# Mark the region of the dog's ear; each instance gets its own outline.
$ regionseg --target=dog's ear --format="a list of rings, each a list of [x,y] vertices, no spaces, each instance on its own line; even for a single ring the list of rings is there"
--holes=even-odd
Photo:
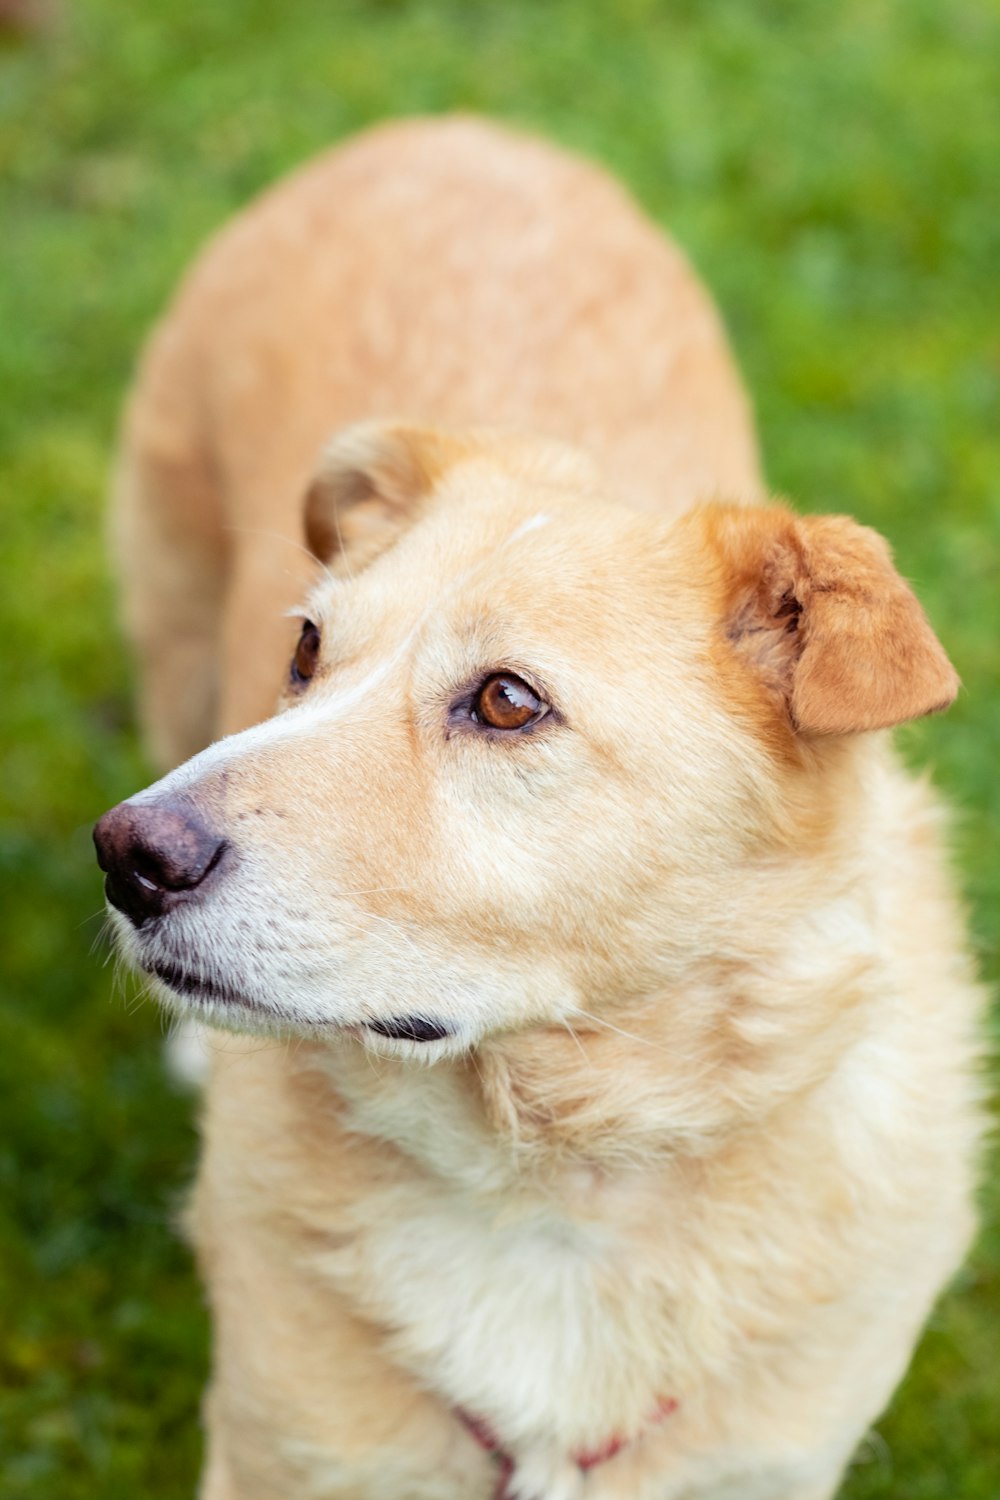
[[[590,460],[569,446],[525,432],[499,427],[479,427],[449,430],[395,421],[356,424],[335,436],[323,455],[305,501],[305,532],[310,550],[321,562],[328,562],[338,553],[349,550],[354,566],[370,561],[394,541],[400,532],[418,516],[422,504],[449,470],[460,463],[483,462],[509,477],[516,477],[538,490],[553,487],[589,493],[599,488],[599,475]]]
[[[460,447],[451,435],[412,424],[378,421],[355,424],[336,435],[324,452],[305,500],[305,531],[309,548],[321,562],[329,562],[337,553],[350,549],[355,561],[365,561],[389,544],[413,517],[421,499],[427,496],[440,476],[459,455]]]
[[[783,698],[793,727],[802,734],[837,735],[886,728],[948,707],[956,696],[959,680],[914,594],[895,569],[888,545],[878,534],[843,516],[798,517],[785,508],[709,505],[696,515],[717,574],[727,643],[772,694]]]

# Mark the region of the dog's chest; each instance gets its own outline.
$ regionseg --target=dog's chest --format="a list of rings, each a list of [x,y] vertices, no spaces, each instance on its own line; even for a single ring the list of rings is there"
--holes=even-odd
[[[664,1293],[612,1224],[535,1196],[479,1195],[454,1187],[402,1184],[366,1204],[365,1221],[348,1251],[331,1262],[331,1270],[379,1323],[390,1329],[391,1354],[457,1409],[484,1420],[506,1442],[516,1447],[542,1434],[566,1452],[600,1446],[613,1435],[641,1430],[663,1396],[669,1320]]]
[[[482,1129],[464,1094],[439,1073],[421,1074],[414,1084],[402,1070],[393,1089],[370,1087],[370,1070],[347,1070],[348,1057],[338,1079],[348,1124],[362,1135],[406,1148],[390,1155],[394,1165],[374,1180],[368,1175],[349,1212],[350,1234],[325,1263],[342,1292],[388,1332],[390,1355],[453,1406],[488,1421],[507,1443],[543,1434],[569,1451],[597,1446],[612,1434],[640,1430],[662,1397],[678,1353],[678,1266],[674,1260],[661,1183],[651,1184],[640,1171],[613,1178],[577,1163],[541,1182],[516,1167],[510,1145]]]

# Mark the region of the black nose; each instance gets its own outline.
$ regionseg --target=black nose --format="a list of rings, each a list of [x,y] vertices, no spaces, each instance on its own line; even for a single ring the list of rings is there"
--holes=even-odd
[[[213,870],[217,868],[227,845],[225,840],[207,826],[190,802],[180,796],[146,804],[124,801],[103,815],[93,831],[99,865],[106,873],[105,896],[138,927],[149,918],[160,915],[199,888]]]

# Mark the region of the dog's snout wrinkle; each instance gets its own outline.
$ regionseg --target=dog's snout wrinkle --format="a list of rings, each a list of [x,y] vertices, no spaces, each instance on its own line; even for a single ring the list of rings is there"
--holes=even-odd
[[[199,889],[221,861],[229,842],[206,824],[191,802],[183,798],[172,798],[165,801],[146,804],[124,801],[103,815],[95,827],[94,838],[99,866],[106,873],[105,890],[108,900],[137,927]]]

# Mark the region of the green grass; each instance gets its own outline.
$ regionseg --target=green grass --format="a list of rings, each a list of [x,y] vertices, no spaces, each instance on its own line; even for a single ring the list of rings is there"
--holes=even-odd
[[[142,335],[200,240],[262,184],[330,140],[388,113],[473,108],[540,129],[609,163],[691,252],[723,306],[757,401],[771,483],[805,507],[847,509],[890,534],[967,685],[951,715],[907,735],[914,762],[929,763],[959,812],[957,846],[986,977],[998,978],[1000,669],[1000,330],[997,319],[1000,8],[995,0],[672,0],[510,0],[491,6],[461,1],[172,0],[169,6],[66,0],[48,33],[0,49],[0,437],[3,776],[0,782],[3,995],[0,1010],[0,1490],[8,1500],[166,1500],[191,1494],[198,1459],[197,1402],[208,1342],[197,1286],[170,1224],[196,1150],[190,1107],[163,1079],[158,1015],[115,999],[98,950],[100,886],[88,843],[93,817],[146,780],[101,541],[104,488],[118,405]],[[984,1197],[986,1229],[968,1272],[936,1313],[907,1382],[844,1492],[853,1500],[995,1500],[1000,1493],[1000,1204],[992,1187]]]

